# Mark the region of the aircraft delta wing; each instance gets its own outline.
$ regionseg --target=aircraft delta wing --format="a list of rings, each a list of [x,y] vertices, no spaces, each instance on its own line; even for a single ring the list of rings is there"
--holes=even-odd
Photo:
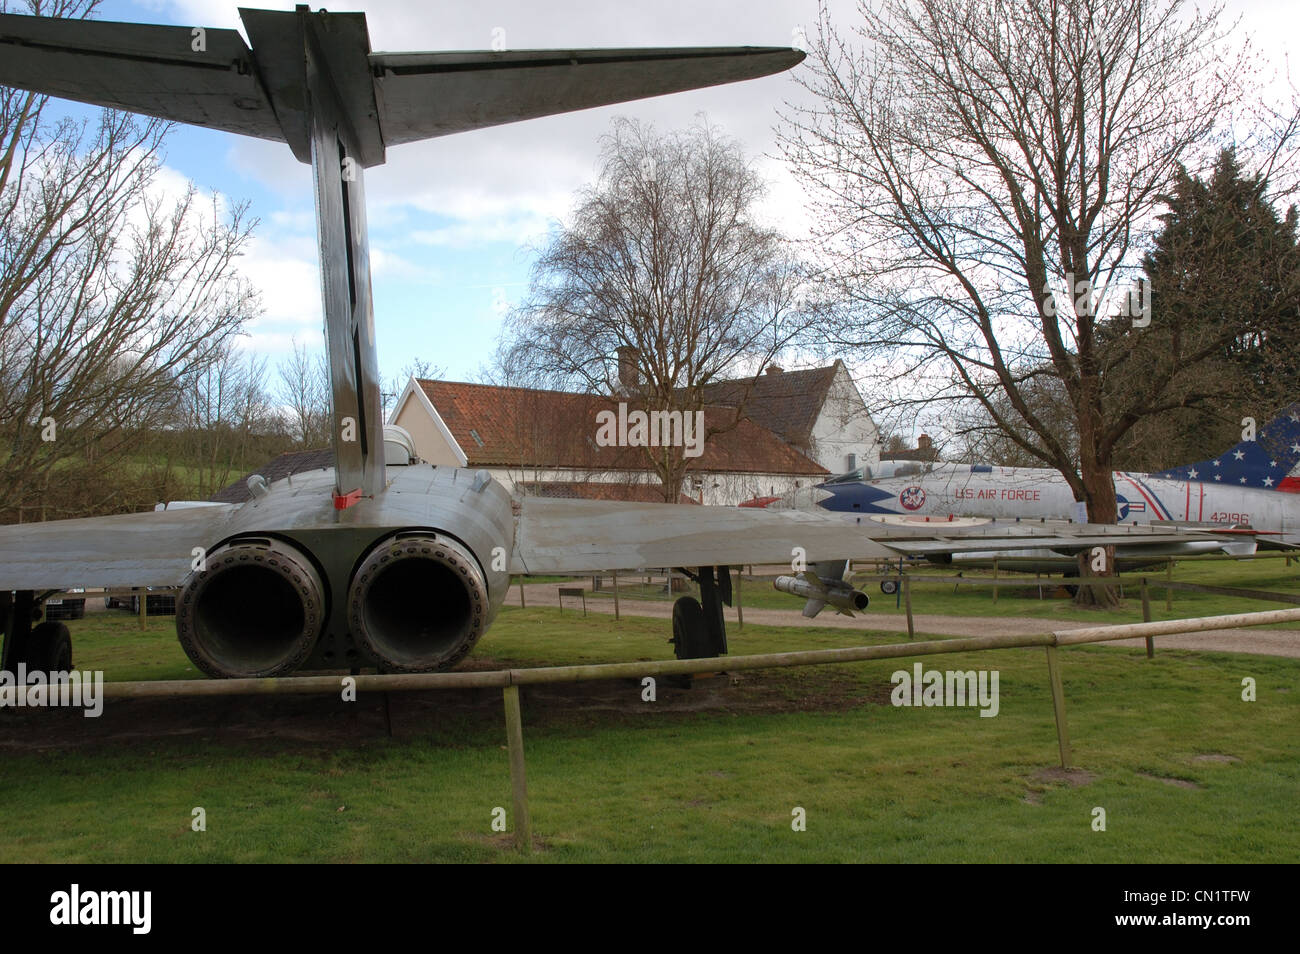
[[[0,614],[4,622],[4,669],[61,670],[71,666],[68,632],[58,623],[33,624],[48,593],[76,586],[178,586],[177,629],[181,645],[198,668],[216,677],[284,675],[301,667],[414,671],[448,668],[466,655],[501,607],[512,572],[593,572],[679,565],[700,582],[703,602],[683,596],[674,607],[673,628],[678,656],[708,656],[727,651],[721,605],[731,601],[730,566],[806,558],[809,566],[842,566],[842,560],[895,555],[901,547],[923,546],[934,528],[856,524],[836,515],[588,501],[515,500],[485,471],[429,466],[399,440],[389,440],[381,419],[361,170],[382,163],[388,146],[524,119],[771,74],[799,63],[802,52],[775,48],[733,48],[372,54],[364,14],[330,14],[299,7],[294,12],[240,10],[251,47],[234,31],[0,15],[0,84],[286,143],[299,160],[312,163],[321,261],[324,323],[331,378],[335,466],[277,481],[250,480],[253,499],[242,505],[200,506],[142,514],[0,527]],[[1077,545],[1079,528],[1060,530],[1037,528],[1043,542]],[[984,544],[1007,530],[963,528]]]
[[[676,565],[736,565],[744,563],[789,563],[801,553],[809,564],[848,559],[885,559],[1032,545],[1067,554],[1118,544],[1159,547],[1190,540],[1219,541],[1212,533],[1191,533],[1175,528],[1074,524],[1064,520],[1023,522],[976,519],[946,521],[870,519],[845,520],[833,514],[811,511],[708,507],[686,507],[664,504],[641,504],[538,498],[523,498],[512,572],[535,574],[598,572],[603,569],[636,569]]]

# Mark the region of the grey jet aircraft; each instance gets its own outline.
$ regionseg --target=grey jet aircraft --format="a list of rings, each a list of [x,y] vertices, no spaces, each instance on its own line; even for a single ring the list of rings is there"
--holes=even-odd
[[[1181,526],[1212,532],[1212,537],[1119,547],[1115,558],[1121,569],[1149,564],[1152,558],[1222,551],[1231,555],[1248,555],[1260,548],[1289,549],[1300,545],[1300,406],[1290,406],[1256,433],[1213,458],[1151,474],[1115,472],[1113,476],[1120,524]],[[1071,488],[1059,471],[1043,468],[1002,467],[983,464],[912,464],[912,472],[877,479],[849,474],[786,497],[761,500],[767,507],[815,509],[885,523],[947,522],[959,518],[992,518],[1011,521],[1083,519]],[[1072,558],[1043,547],[1013,547],[997,551],[934,549],[923,554],[935,562],[985,564],[996,557],[1002,566],[1049,571],[1074,566]]]
[[[0,615],[4,622],[3,668],[70,669],[71,644],[64,624],[39,620],[45,598],[74,586],[179,586],[176,623],[180,643],[197,668],[213,677],[271,677],[305,669],[419,671],[450,668],[468,653],[502,606],[511,574],[585,573],[681,566],[700,583],[702,599],[681,597],[672,613],[675,652],[685,658],[726,652],[722,605],[731,601],[731,565],[790,561],[837,603],[859,609],[866,604],[837,578],[846,558],[891,557],[894,544],[929,536],[927,528],[853,527],[831,514],[511,497],[487,472],[424,464],[382,423],[366,234],[364,170],[382,164],[388,147],[504,123],[777,73],[798,64],[804,54],[783,47],[372,53],[364,14],[313,12],[302,6],[293,11],[240,10],[249,44],[234,30],[177,27],[0,15],[0,85],[281,142],[313,170],[319,239],[325,337],[331,375],[335,467],[270,483],[253,478],[249,502],[0,527]],[[1129,527],[1011,528],[987,522],[970,528],[968,545],[985,547],[1028,532],[1061,547],[1085,548],[1118,535],[1161,543],[1171,535]]]

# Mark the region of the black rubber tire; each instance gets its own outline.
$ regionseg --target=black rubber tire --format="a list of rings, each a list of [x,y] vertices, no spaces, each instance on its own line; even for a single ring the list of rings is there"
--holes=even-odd
[[[1062,585],[1072,599],[1077,596],[1079,589],[1078,585],[1073,585],[1067,582],[1063,582]],[[1068,580],[1072,578],[1078,578],[1079,574],[1078,570],[1066,570],[1063,574],[1063,580]]]
[[[898,591],[899,587],[897,580],[882,580],[880,583],[880,589],[883,594],[888,595],[893,595]]]
[[[62,622],[46,621],[33,627],[28,640],[28,649],[26,661],[28,671],[53,672],[69,672],[72,668],[72,649],[70,633],[67,627]]]
[[[700,602],[691,596],[682,596],[674,602],[672,617],[673,638],[675,655],[679,659],[711,658],[718,655],[711,642],[705,621],[704,612]]]

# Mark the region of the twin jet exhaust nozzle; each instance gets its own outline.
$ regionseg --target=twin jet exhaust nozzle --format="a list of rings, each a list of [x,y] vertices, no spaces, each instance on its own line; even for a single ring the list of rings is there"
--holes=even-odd
[[[802,615],[808,618],[816,617],[827,604],[834,607],[838,613],[852,617],[855,611],[865,611],[869,604],[869,597],[843,580],[825,579],[807,571],[796,576],[780,576],[773,583],[775,590],[807,599]]]

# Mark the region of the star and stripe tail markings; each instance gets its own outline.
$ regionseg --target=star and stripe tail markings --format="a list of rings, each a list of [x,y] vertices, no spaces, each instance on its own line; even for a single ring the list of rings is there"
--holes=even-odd
[[[1289,406],[1259,430],[1254,440],[1243,440],[1215,457],[1147,475],[1151,477],[1257,489],[1267,489],[1300,494],[1300,474],[1294,474],[1300,464],[1300,402]],[[1189,490],[1188,507],[1194,506]]]

